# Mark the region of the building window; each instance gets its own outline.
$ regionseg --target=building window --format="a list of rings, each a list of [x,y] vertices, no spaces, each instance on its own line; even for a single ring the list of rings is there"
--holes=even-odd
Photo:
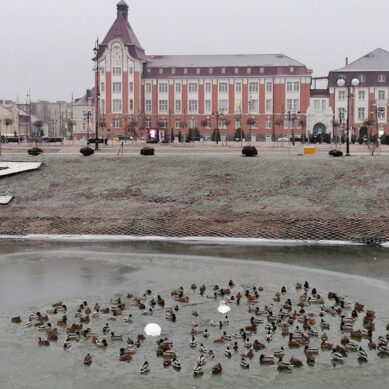
[[[210,129],[211,127],[211,121],[210,119],[206,119],[205,124],[205,126],[203,126],[207,129]]]
[[[130,65],[129,68],[129,74],[133,74],[134,73],[134,69],[132,65]]]
[[[386,96],[385,90],[378,90],[378,100],[385,100]]]
[[[266,112],[271,112],[272,110],[272,100],[270,99],[266,99]]]
[[[86,130],[86,124],[84,121],[82,124],[82,129],[85,130]]]
[[[184,68],[184,73],[185,75],[188,74],[188,68]]]
[[[151,69],[149,68],[146,69],[146,74],[149,75],[151,74]]]
[[[189,93],[197,93],[198,89],[198,84],[196,83],[189,83],[188,88]]]
[[[239,73],[239,68],[235,67],[234,69],[234,73],[237,74]]]
[[[114,82],[112,83],[113,93],[121,93],[122,89],[121,84],[121,82]]]
[[[380,73],[382,74],[378,74],[378,82],[382,83],[386,82],[386,74]]]
[[[290,81],[289,80],[286,84],[287,93],[288,92],[292,92],[293,88],[293,83]]]
[[[146,83],[145,87],[146,91],[146,93],[151,93],[152,91],[152,85],[150,83]]]
[[[122,104],[121,100],[117,99],[113,99],[113,106],[112,104],[113,112],[116,113],[120,113],[122,110]]]
[[[261,74],[264,73],[264,67],[260,67],[259,69]]]
[[[272,90],[272,82],[266,82],[266,90],[267,92],[271,92]]]
[[[200,74],[201,70],[200,68],[196,68],[196,74]]]
[[[363,90],[359,90],[358,93],[358,99],[361,100],[365,100],[365,91]]]
[[[105,73],[105,69],[103,68],[101,68],[100,71],[103,76]]]
[[[298,92],[299,90],[299,86],[300,86],[298,81],[294,81],[296,82],[293,82],[293,90],[294,92]]]
[[[112,124],[113,128],[121,128],[122,124],[122,123],[121,119],[116,119],[118,118],[114,119],[113,118],[113,122]]]
[[[133,92],[134,90],[134,83],[133,82],[129,82],[129,92]]]
[[[158,126],[160,128],[167,128],[167,119],[161,119],[160,121],[159,119]]]
[[[175,86],[176,93],[181,93],[181,83],[176,83]]]
[[[362,120],[365,119],[365,108],[361,107],[359,107],[358,110],[358,119]]]
[[[209,74],[213,74],[213,68],[209,68],[208,71]]]
[[[271,119],[267,119],[266,122],[266,129],[271,129],[272,127],[272,121]]]
[[[112,74],[115,75],[121,75],[121,68],[119,67],[113,67],[112,70]]]
[[[377,116],[378,120],[385,120],[386,116],[386,108],[384,107],[378,107],[377,110]]]
[[[171,74],[174,75],[175,73],[175,68],[171,68]]]
[[[250,99],[249,102],[249,112],[252,113],[258,112],[258,100],[254,99]]]
[[[320,100],[314,100],[314,109],[316,110],[320,110]]]
[[[259,89],[258,83],[256,82],[250,82],[249,85],[249,92],[252,93],[258,93]]]
[[[293,73],[295,69],[292,65],[289,70],[290,70],[290,73]]]
[[[235,87],[235,92],[237,93],[241,93],[241,82],[236,82]]]
[[[101,84],[100,88],[101,92],[104,92],[105,90],[105,83],[103,82],[101,82]]]
[[[236,130],[241,128],[241,120],[242,119],[238,118],[236,119],[235,120],[235,128]]]
[[[287,99],[287,111],[292,111],[296,112],[299,111],[299,99]]]
[[[163,68],[159,68],[159,74],[163,74]]]
[[[189,129],[193,129],[198,128],[197,125],[197,120],[191,119],[188,122],[188,127]]]
[[[145,119],[145,128],[147,129],[151,128],[151,119]]]
[[[224,68],[225,67],[221,68],[221,73],[224,74],[226,73],[226,69]]]
[[[131,99],[129,101],[129,111],[131,111],[131,113],[134,109],[134,101],[135,100]]]
[[[299,99],[293,99],[293,110],[294,112],[298,112],[300,109]]]
[[[189,100],[189,112],[194,113],[198,112],[197,111],[197,100]]]
[[[222,99],[224,100],[219,100],[218,103],[218,111],[222,112],[226,112],[228,109],[228,100],[226,100]]]
[[[168,100],[159,100],[159,111],[162,112],[167,112],[168,108]]]
[[[177,112],[181,112],[181,100],[175,100],[175,111]]]
[[[145,100],[145,111],[150,112],[151,112],[152,106],[152,101],[150,100]]]
[[[207,82],[205,85],[205,91],[206,93],[210,93],[211,91],[211,83]]]
[[[218,128],[221,129],[226,129],[226,120],[224,119],[219,119],[218,122]]]
[[[222,82],[220,83],[219,84],[219,93],[224,93],[228,92],[228,83]]]
[[[176,119],[175,122],[175,127],[176,129],[180,129],[181,127],[181,121],[178,119]]]
[[[160,83],[159,86],[159,93],[167,93],[168,91],[168,87],[167,83]]]
[[[362,83],[366,82],[366,78],[365,74],[359,74],[358,77],[359,81]]]
[[[205,111],[206,113],[210,113],[211,111],[211,100],[205,100]]]
[[[338,116],[340,121],[343,122],[345,121],[346,113],[346,109],[344,108],[339,108],[338,112]]]
[[[103,98],[101,101],[101,113],[105,113],[106,110],[105,101]]]
[[[322,108],[321,106],[322,110],[326,110],[327,104],[326,105],[326,100],[322,100]]]
[[[251,74],[251,67],[248,67],[247,70],[247,74]]]
[[[346,98],[346,92],[344,90],[340,90],[339,92],[338,90],[338,99],[341,100],[345,100]]]

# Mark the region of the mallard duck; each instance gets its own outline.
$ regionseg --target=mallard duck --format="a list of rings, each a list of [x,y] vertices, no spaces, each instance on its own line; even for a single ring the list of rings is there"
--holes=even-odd
[[[294,357],[295,356],[292,356],[289,361],[289,363],[293,365],[295,367],[299,367],[303,366],[303,362],[299,359]]]
[[[222,367],[223,366],[219,363],[215,365],[214,365],[211,370],[212,374],[216,375],[217,374],[221,374],[223,370]]]
[[[204,374],[204,372],[202,366],[198,364],[194,369],[193,371],[193,375],[196,376],[200,376]]]
[[[50,344],[49,340],[42,340],[40,336],[39,338],[38,343],[39,346],[49,346]]]
[[[324,350],[331,350],[333,349],[333,345],[330,343],[322,341],[321,345],[321,349]]]
[[[205,329],[203,333],[203,337],[206,338],[210,337],[209,336],[209,333],[207,329]]]
[[[84,358],[84,362],[83,360],[84,365],[89,366],[92,364],[92,356],[88,353]]]
[[[244,357],[247,358],[251,359],[255,356],[254,355],[253,349],[249,349],[249,351],[245,354],[240,355]]]
[[[113,332],[111,332],[111,336],[110,339],[114,341],[121,341],[123,340],[123,336],[121,335],[115,335],[115,333]]]
[[[192,336],[190,344],[189,344],[191,348],[195,348],[197,345],[197,343],[194,336]]]
[[[107,339],[102,339],[101,342],[98,338],[95,342],[96,346],[101,347],[107,347],[108,345],[107,341],[105,340]]]
[[[11,318],[11,322],[14,323],[18,324],[22,322],[21,317],[19,316],[15,317],[13,317]]]
[[[344,360],[344,358],[342,354],[336,351],[336,349],[333,349],[333,352],[331,354],[332,360],[338,362],[343,362]]]
[[[313,347],[309,347],[307,344],[304,348],[304,352],[305,354],[307,353],[318,354],[319,350],[320,349]]]
[[[286,370],[290,371],[293,370],[293,364],[286,362],[283,361],[281,356],[278,361],[277,366],[278,370]]]
[[[325,319],[321,319],[320,324],[321,329],[325,329],[329,330],[330,328],[330,324],[327,322],[323,320]]]
[[[249,362],[243,357],[242,356],[240,363],[240,365],[241,367],[246,369],[250,367]]]
[[[106,323],[106,324],[103,328],[103,333],[105,334],[109,332],[110,332],[110,328],[108,323]]]
[[[150,371],[150,369],[148,361],[145,361],[141,367],[140,370],[140,374],[144,374]]]
[[[173,358],[172,362],[171,364],[174,369],[179,370],[181,369],[181,364],[179,360],[174,357]]]
[[[244,341],[244,344],[246,348],[250,348],[253,344],[252,341],[248,338],[247,337]]]
[[[378,354],[385,355],[389,355],[389,348],[388,346],[383,344],[379,344],[377,348]]]
[[[272,333],[269,329],[266,334],[266,341],[270,342],[272,339],[273,334]]]
[[[233,351],[230,345],[226,345],[225,348],[225,356],[229,358],[232,357]]]
[[[267,365],[275,364],[275,358],[271,355],[265,355],[261,354],[259,360],[261,364],[269,364]]]
[[[51,323],[46,323],[48,324],[42,324],[36,327],[41,331],[46,331],[51,329]]]
[[[368,357],[366,352],[364,351],[362,347],[359,347],[358,352],[358,360],[366,362],[368,361]]]
[[[358,351],[358,345],[352,342],[349,342],[344,345],[345,349],[349,351],[354,352]]]
[[[311,353],[307,352],[309,353],[304,354],[306,355],[306,360],[308,365],[312,366],[315,362],[315,355]]]
[[[280,349],[276,350],[274,350],[273,355],[276,357],[283,357],[285,355],[285,351],[283,346],[281,346]]]

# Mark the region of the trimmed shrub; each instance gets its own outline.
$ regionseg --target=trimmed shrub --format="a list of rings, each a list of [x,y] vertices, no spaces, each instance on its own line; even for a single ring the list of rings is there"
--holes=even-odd
[[[43,153],[43,150],[37,147],[32,147],[34,148],[28,149],[28,154],[31,155],[35,156],[39,155]]]
[[[154,155],[155,151],[154,152],[154,148],[150,147],[145,147],[141,149],[140,152],[141,155]]]
[[[92,148],[88,147],[84,147],[80,149],[80,153],[84,155],[84,156],[88,156],[94,154],[94,150]]]
[[[335,157],[339,157],[343,156],[343,152],[340,150],[333,149],[331,150],[330,150],[328,154],[331,156]]]
[[[242,155],[244,155],[248,157],[255,156],[259,155],[258,154],[257,150],[255,146],[244,146],[242,149]]]
[[[382,135],[381,138],[381,144],[389,145],[389,135]]]

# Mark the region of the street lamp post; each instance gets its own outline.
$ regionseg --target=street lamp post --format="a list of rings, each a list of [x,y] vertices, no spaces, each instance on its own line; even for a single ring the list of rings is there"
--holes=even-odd
[[[213,115],[211,116],[216,118],[216,131],[215,136],[216,140],[216,144],[218,144],[218,137],[220,133],[219,126],[219,119],[221,116],[222,120],[224,116],[222,111],[217,111],[212,114]]]
[[[340,87],[347,87],[347,109],[346,130],[346,156],[350,156],[350,141],[349,137],[350,121],[350,97],[352,97],[351,88],[353,88],[357,87],[360,83],[359,79],[355,77],[348,82],[343,78],[338,78],[337,82],[337,86]]]
[[[90,111],[86,111],[88,112],[84,113],[84,120],[87,120],[87,142],[89,145],[89,135],[90,123],[90,119],[92,115],[92,112]]]
[[[95,43],[95,47],[93,49],[95,56],[96,66],[95,87],[96,100],[95,103],[95,116],[96,114],[95,123],[95,135],[96,133],[95,140],[95,150],[98,150],[98,145],[99,137],[98,139],[99,118],[99,114],[100,96],[99,83],[100,85],[99,62],[98,54],[99,44],[99,40],[97,39]]]

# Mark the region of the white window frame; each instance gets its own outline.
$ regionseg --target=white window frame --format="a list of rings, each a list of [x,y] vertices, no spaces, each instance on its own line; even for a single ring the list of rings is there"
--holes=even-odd
[[[382,83],[386,82],[386,74],[383,73],[379,73],[378,76],[378,82]]]
[[[339,101],[343,101],[346,100],[346,91],[344,90],[339,90],[338,93],[338,99]]]
[[[212,84],[210,82],[206,82],[205,87],[205,92],[207,93],[211,93],[212,89]]]
[[[267,81],[266,84],[266,92],[272,92],[273,88],[273,83],[269,81]]]
[[[145,102],[145,111],[147,112],[151,112],[152,110],[152,100],[148,99],[146,99]]]
[[[147,119],[149,118],[145,119],[144,124],[145,122],[145,128],[147,129],[151,128],[151,119]]]
[[[210,99],[205,99],[205,103],[204,101],[205,107],[205,113],[211,113],[212,108],[211,101]]]
[[[114,81],[116,82],[112,82],[112,92],[115,93],[122,93],[122,83],[120,82]]]
[[[239,82],[236,82],[235,85],[235,93],[239,93],[239,95],[242,91],[242,84],[239,80]]]
[[[168,92],[168,83],[164,82],[160,83],[159,82],[158,87],[159,93],[163,94],[167,94]]]
[[[299,92],[300,90],[300,85],[299,81],[294,81],[293,84],[293,91],[295,92]]]
[[[228,83],[226,82],[219,82],[218,87],[218,92],[221,93],[228,93]]]
[[[130,98],[129,101],[129,111],[132,112],[134,111],[134,99]]]
[[[249,103],[249,113],[257,113],[259,108],[259,100],[257,99],[250,99],[248,103]]]
[[[382,121],[381,122],[385,121],[386,117],[386,107],[382,106],[378,106],[380,107],[377,107],[377,117],[378,121]]]
[[[292,92],[293,90],[293,82],[291,81],[287,81],[286,84],[286,91],[288,92]]]
[[[198,109],[198,101],[196,100],[191,99],[189,100],[188,101],[188,108],[190,113],[197,113]]]
[[[386,91],[383,89],[379,89],[377,92],[378,101],[379,100],[385,100],[386,98]]]
[[[314,110],[320,110],[321,108],[320,100],[316,99],[313,101],[314,105]]]
[[[121,75],[122,73],[122,71],[121,67],[113,67],[112,70],[112,75]]]
[[[258,82],[252,81],[250,82],[249,83],[249,93],[258,93],[259,91],[259,86]]]
[[[358,107],[358,120],[365,120],[365,108],[363,107]]]
[[[175,102],[175,112],[180,113],[181,111],[181,101],[180,99],[176,99]]]
[[[188,93],[197,93],[198,91],[198,86],[197,82],[191,82],[189,83],[188,84]]]
[[[266,119],[265,125],[266,129],[272,129],[272,120],[270,119]]]
[[[181,93],[181,83],[177,82],[176,84],[175,82],[175,92],[177,93]]]
[[[113,99],[112,102],[112,112],[115,113],[121,113],[122,111],[122,100],[120,99]]]
[[[158,102],[158,108],[159,112],[167,112],[168,110],[168,100],[166,99],[159,99]]]
[[[112,127],[115,128],[121,128],[122,126],[122,120],[118,118],[114,118],[112,123]]]
[[[228,112],[228,99],[219,99],[218,102],[218,111],[223,112]]]
[[[152,84],[150,83],[146,83],[145,86],[145,93],[152,93]]]
[[[131,80],[129,83],[129,92],[134,92],[134,84]]]

